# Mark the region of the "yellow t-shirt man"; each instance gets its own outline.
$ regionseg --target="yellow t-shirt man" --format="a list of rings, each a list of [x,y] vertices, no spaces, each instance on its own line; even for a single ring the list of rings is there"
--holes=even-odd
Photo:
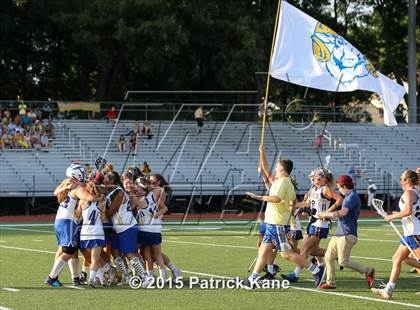
[[[296,199],[296,195],[295,190],[290,177],[282,177],[275,180],[272,184],[269,192],[269,196],[277,196],[281,199],[281,203],[274,203],[268,202],[265,213],[265,222],[269,224],[278,225],[288,225],[289,223],[290,214],[289,207],[294,199]]]

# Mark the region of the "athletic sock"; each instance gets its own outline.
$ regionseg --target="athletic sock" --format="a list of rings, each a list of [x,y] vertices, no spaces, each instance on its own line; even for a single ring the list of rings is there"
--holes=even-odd
[[[68,263],[71,275],[73,279],[78,278],[80,277],[80,273],[79,260],[78,258],[73,258],[69,260]]]
[[[256,282],[259,279],[260,275],[259,273],[255,272],[254,272],[249,276],[248,280],[252,283],[252,282]]]
[[[130,266],[134,269],[137,275],[141,277],[145,274],[145,271],[143,266],[139,258],[140,257],[133,257],[129,262]]]
[[[90,270],[90,266],[87,266],[83,265],[82,268],[82,272],[86,272],[84,273],[89,274]]]
[[[300,275],[302,271],[302,268],[300,266],[296,266],[294,272],[295,276],[298,278]]]
[[[56,278],[60,273],[67,263],[67,262],[61,259],[62,258],[57,258],[55,261],[55,262],[50,274],[49,275],[50,278]]]
[[[122,257],[119,257],[115,259],[114,262],[117,268],[125,275],[126,275],[130,273],[128,269],[124,263],[124,262]]]
[[[163,268],[159,267],[160,278],[161,276],[163,279],[167,279],[168,278],[166,268]]]
[[[309,271],[313,274],[315,274],[319,272],[320,270],[317,265],[311,263],[309,267],[308,268]]]
[[[103,268],[104,273],[107,272],[109,272],[111,268],[111,267],[110,263],[106,263],[102,268]]]
[[[89,282],[94,282],[97,274],[97,271],[90,270],[89,277]]]
[[[104,277],[104,268],[102,267],[100,268],[98,268],[96,276],[102,281],[103,281]]]
[[[395,289],[396,285],[394,282],[388,282],[385,288],[385,290],[389,293],[393,293],[391,292]]]
[[[177,267],[171,262],[167,264],[168,268],[172,271],[177,270]]]
[[[267,265],[267,272],[271,273],[269,274],[274,274],[274,265]]]

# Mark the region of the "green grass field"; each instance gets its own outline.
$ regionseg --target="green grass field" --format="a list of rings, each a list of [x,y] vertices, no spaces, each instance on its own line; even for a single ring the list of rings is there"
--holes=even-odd
[[[304,271],[299,282],[288,290],[264,290],[248,291],[237,289],[202,290],[185,288],[181,290],[172,289],[152,290],[133,290],[128,286],[120,286],[92,289],[84,287],[80,289],[66,287],[52,288],[43,284],[44,279],[51,269],[56,248],[55,237],[51,222],[41,226],[40,223],[1,223],[0,231],[0,309],[116,309],[132,309],[136,308],[157,309],[257,309],[300,309],[304,308],[341,309],[377,309],[420,308],[420,296],[414,293],[420,290],[420,274],[408,274],[409,266],[404,266],[392,301],[384,301],[372,295],[367,288],[365,279],[359,274],[350,270],[337,271],[337,290],[328,292],[314,289],[310,273]],[[255,245],[256,236],[252,233],[252,225],[238,223],[229,225],[210,222],[180,226],[168,224],[165,226],[163,250],[184,272],[184,282],[189,276],[210,277],[246,277],[248,267],[256,254]],[[391,268],[391,257],[398,244],[398,239],[390,227],[381,222],[372,222],[367,221],[359,225],[359,241],[352,252],[353,259],[372,266],[377,269],[377,285],[381,280],[387,281]],[[294,266],[278,257],[277,262],[285,273],[293,270]],[[67,267],[60,277],[64,285],[70,285],[70,276]]]

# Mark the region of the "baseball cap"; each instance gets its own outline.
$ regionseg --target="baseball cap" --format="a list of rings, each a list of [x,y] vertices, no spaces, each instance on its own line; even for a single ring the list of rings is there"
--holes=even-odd
[[[340,185],[340,186],[344,186],[349,187],[348,185],[352,186],[353,185],[353,181],[351,177],[347,175],[342,175],[340,176],[339,176],[336,183]]]

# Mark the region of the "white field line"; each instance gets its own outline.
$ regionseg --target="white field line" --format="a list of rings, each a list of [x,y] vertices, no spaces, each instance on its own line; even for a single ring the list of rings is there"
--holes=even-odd
[[[207,243],[193,242],[183,241],[169,240],[165,239],[165,242],[177,243],[182,244],[188,244],[206,246],[221,247],[232,248],[251,249],[255,250],[255,247],[247,246],[231,245],[221,244]],[[354,256],[351,257],[362,259],[373,260],[388,261],[392,261],[388,259],[370,257]],[[359,240],[368,241],[379,242],[377,241],[386,242],[390,242],[395,243],[398,241],[387,240],[365,239],[357,239]],[[16,230],[22,230],[19,228],[7,228],[5,229]],[[55,232],[49,231],[41,231],[45,233],[49,233],[53,234]],[[38,230],[29,230],[34,232],[38,232]],[[8,248],[5,246],[0,246],[3,247]],[[25,231],[27,231],[26,228]],[[6,228],[1,228],[4,229]],[[172,238],[174,237],[169,237]],[[9,247],[12,248],[14,247]]]
[[[415,308],[420,308],[420,304],[415,304],[405,303],[389,300],[385,300],[381,299],[362,296],[344,293],[326,291],[318,289],[305,288],[293,286],[290,286],[291,289],[301,290],[315,293],[331,295],[339,296],[357,299],[365,300],[374,302],[387,303],[405,306]],[[191,274],[203,275],[216,278],[228,279],[232,279],[232,277],[203,273],[194,272],[192,271],[182,270],[183,272]]]
[[[258,221],[254,220],[223,220],[207,221],[195,220],[193,219],[189,221],[182,225],[191,225],[198,224],[196,225],[209,224],[233,224],[231,225],[238,224],[250,224],[250,223],[254,224]],[[18,224],[0,224],[0,227],[51,227],[55,225],[52,223],[20,223]],[[359,219],[358,222],[361,223],[379,222],[383,222],[383,219]],[[163,225],[181,225],[182,220],[178,221],[165,221]],[[308,223],[307,219],[299,221],[304,224]],[[388,224],[384,224],[380,226],[389,226]]]
[[[0,289],[11,292],[18,292],[21,290],[14,288],[5,287]]]
[[[292,289],[301,290],[307,291],[315,293],[339,296],[370,301],[375,302],[387,303],[399,305],[416,308],[420,308],[420,305],[416,304],[404,303],[390,300],[386,300],[362,296],[343,293],[323,291],[318,289],[303,288],[299,287],[291,286]],[[231,277],[216,275],[207,273],[195,272],[193,271],[181,270],[185,273],[201,275],[220,278],[231,278]],[[33,249],[25,248],[20,248],[14,247],[13,249],[28,251],[38,252],[52,254],[56,252]],[[0,245],[0,247],[6,247],[1,245]],[[11,246],[6,248],[12,248]]]
[[[0,306],[0,310],[13,310],[11,308],[7,308],[7,307]]]
[[[72,289],[83,290],[86,288],[70,285],[65,285],[65,287]]]

